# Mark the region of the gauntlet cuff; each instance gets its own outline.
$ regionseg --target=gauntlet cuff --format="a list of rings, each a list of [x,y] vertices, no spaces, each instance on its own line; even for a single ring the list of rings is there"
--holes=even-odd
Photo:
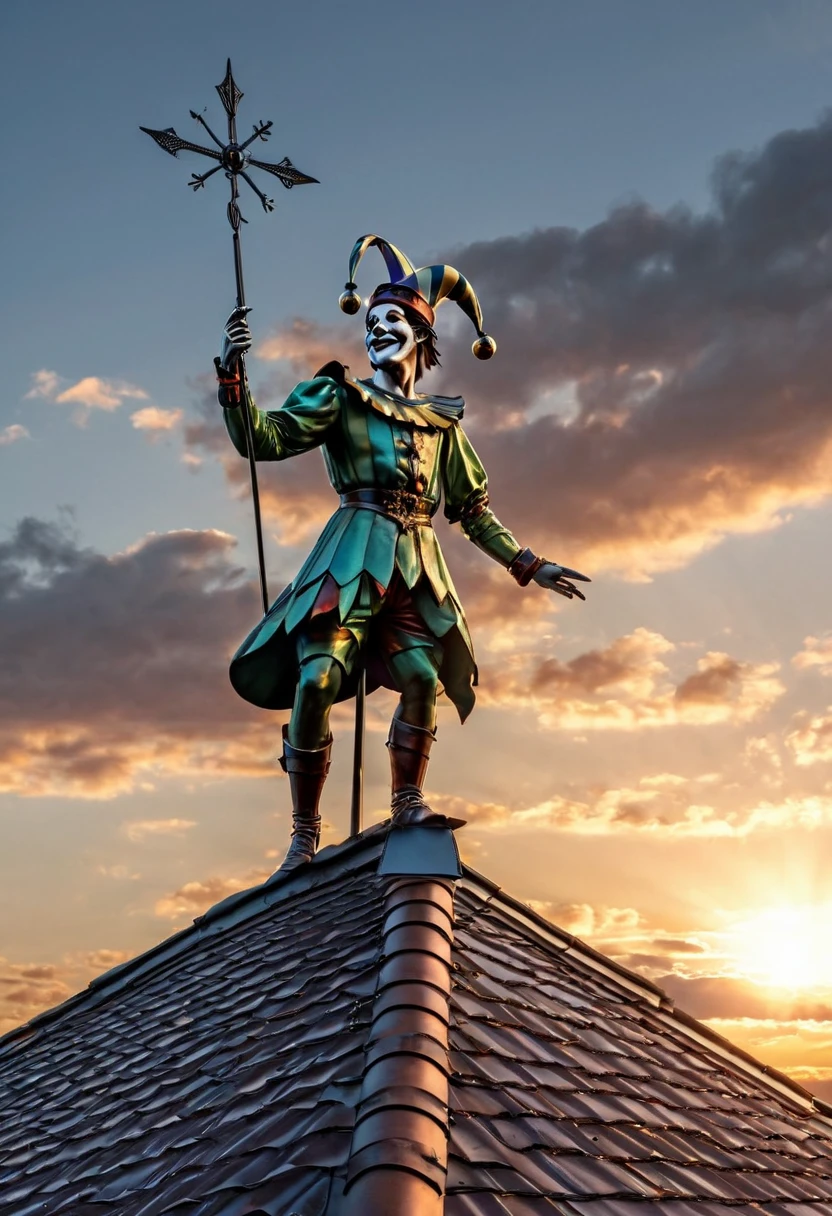
[[[517,555],[508,567],[508,571],[520,586],[526,586],[545,562],[543,558],[535,556],[530,549],[525,548]]]
[[[227,409],[240,407],[242,399],[242,381],[239,366],[235,372],[223,367],[219,357],[215,357],[214,362],[220,392],[219,393],[220,404]]]

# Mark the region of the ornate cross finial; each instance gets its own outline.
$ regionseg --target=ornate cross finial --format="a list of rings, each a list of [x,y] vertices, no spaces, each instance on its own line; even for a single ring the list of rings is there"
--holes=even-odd
[[[261,191],[246,171],[250,168],[261,169],[276,176],[288,190],[296,185],[316,183],[318,179],[302,174],[286,157],[277,165],[252,158],[248,149],[256,139],[267,141],[273,122],[257,123],[248,139],[238,143],[236,123],[237,106],[244,95],[234,81],[229,58],[224,80],[216,88],[228,118],[228,138],[225,144],[218,138],[202,115],[191,110],[191,117],[205,129],[218,151],[180,138],[173,128],[158,130],[141,127],[162,149],[174,156],[180,151],[193,151],[219,163],[203,174],[192,174],[190,184],[195,191],[203,187],[208,179],[222,169],[230,183],[231,196],[227,208],[227,217],[233,231],[233,247],[238,309],[247,311],[243,275],[240,233],[241,224],[247,222],[241,214],[238,203],[238,178],[242,178],[259,198],[265,211],[274,211],[274,202]],[[258,487],[250,412],[247,408],[243,411],[251,481],[262,600],[264,614],[268,612],[269,606]],[[244,361],[241,357],[242,379],[245,384]]]
[[[254,159],[248,150],[255,140],[267,141],[273,125],[272,121],[262,122],[254,126],[252,134],[242,143],[238,142],[236,126],[237,106],[244,95],[234,80],[229,59],[225,78],[216,88],[228,117],[228,138],[225,144],[214,133],[203,116],[192,110],[190,116],[205,129],[219,151],[180,138],[173,128],[158,130],[140,127],[164,150],[174,156],[184,150],[198,153],[218,162],[215,167],[202,174],[193,173],[189,184],[195,190],[203,188],[207,180],[222,169],[232,185],[232,197],[228,207],[228,220],[235,232],[244,220],[238,206],[237,178],[241,177],[257,195],[266,212],[274,210],[274,201],[261,191],[246,170],[250,168],[261,169],[277,177],[285,188],[290,189],[296,185],[317,183],[317,179],[302,173],[294,167],[288,157],[275,164]]]

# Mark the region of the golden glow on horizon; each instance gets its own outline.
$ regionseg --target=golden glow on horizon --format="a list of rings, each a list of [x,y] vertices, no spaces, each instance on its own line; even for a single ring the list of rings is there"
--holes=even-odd
[[[735,926],[728,936],[727,945],[736,962],[738,970],[748,978],[772,988],[802,990],[832,987],[832,904],[792,904],[763,910]]]

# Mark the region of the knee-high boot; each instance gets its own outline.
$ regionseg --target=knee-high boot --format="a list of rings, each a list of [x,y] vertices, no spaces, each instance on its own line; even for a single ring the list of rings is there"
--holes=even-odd
[[[319,843],[321,820],[318,810],[321,794],[330,766],[332,738],[321,748],[308,750],[293,747],[288,741],[286,725],[283,729],[283,755],[279,761],[289,780],[292,802],[292,838],[288,852],[279,868],[280,872],[291,870],[313,858]]]
[[[391,723],[387,744],[390,755],[392,780],[392,796],[391,807],[394,826],[405,826],[415,824],[456,828],[463,826],[466,821],[450,818],[434,811],[425,800],[422,791],[431,749],[435,738],[435,731],[410,724],[395,716]]]

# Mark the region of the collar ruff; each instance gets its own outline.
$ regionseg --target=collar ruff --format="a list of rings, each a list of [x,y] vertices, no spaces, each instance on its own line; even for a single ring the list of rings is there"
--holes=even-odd
[[[414,400],[380,389],[370,381],[354,379],[345,367],[345,383],[355,390],[364,402],[380,413],[395,420],[420,427],[446,429],[462,419],[465,401],[460,396],[452,398],[418,393]]]

